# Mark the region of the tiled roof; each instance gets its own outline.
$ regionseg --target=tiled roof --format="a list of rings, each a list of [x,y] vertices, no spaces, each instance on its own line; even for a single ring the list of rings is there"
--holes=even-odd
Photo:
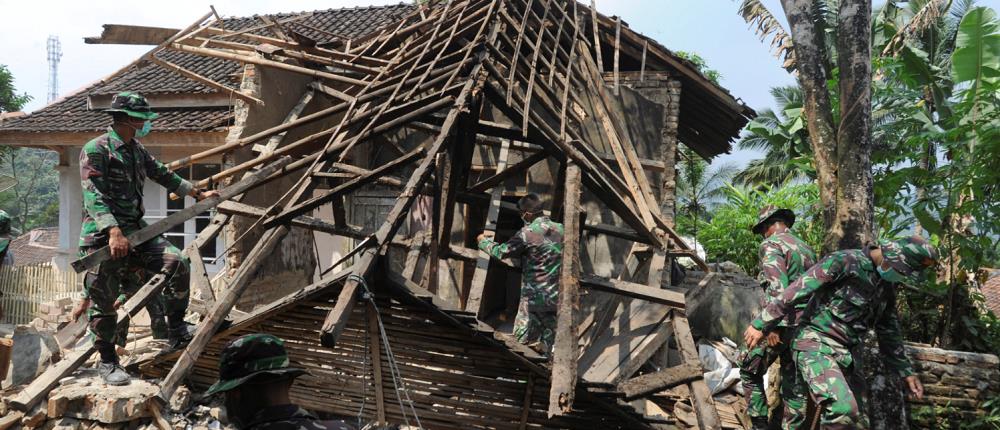
[[[46,227],[44,228],[38,228],[11,240],[8,253],[12,257],[14,266],[19,266],[41,264],[50,262],[55,255],[58,245],[58,227]]]
[[[127,90],[148,94],[179,93],[215,93],[213,89],[169,71],[155,64],[149,63],[141,67],[130,66],[105,82],[98,82],[77,93],[64,98],[26,116],[5,121],[0,127],[0,132],[87,132],[104,130],[108,124],[108,117],[100,111],[86,109],[88,95],[111,94]],[[397,20],[413,10],[413,4],[401,4],[395,5],[332,9],[313,12],[306,17],[284,25],[320,43],[334,39],[331,34],[346,38],[356,38]],[[207,131],[229,126],[232,116],[229,107],[214,108],[156,109],[160,115],[155,125],[157,131]],[[167,50],[158,57],[224,84],[234,86],[238,85],[240,65],[235,62]],[[263,23],[256,17],[226,18],[224,24],[227,30],[249,28]],[[307,12],[268,15],[276,20],[287,19]],[[253,33],[271,35],[265,30],[253,30]]]
[[[981,286],[981,291],[983,295],[986,308],[990,310],[999,317],[1000,315],[1000,270],[993,270],[987,274],[988,278]]]

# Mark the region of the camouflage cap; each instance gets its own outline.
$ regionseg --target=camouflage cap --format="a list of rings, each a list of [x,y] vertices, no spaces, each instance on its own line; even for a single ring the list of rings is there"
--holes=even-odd
[[[788,227],[793,227],[795,220],[795,213],[789,209],[781,208],[775,205],[767,205],[759,210],[758,222],[751,227],[751,231],[756,234],[761,234],[768,222],[773,218],[779,218],[784,221]]]
[[[237,387],[256,377],[264,375],[294,377],[307,373],[304,369],[289,367],[290,362],[282,339],[269,334],[256,333],[242,336],[230,342],[222,352],[219,365],[219,380],[206,391],[205,396],[227,391]]]
[[[105,112],[123,112],[132,117],[149,120],[154,119],[159,115],[152,111],[145,97],[137,93],[127,91],[116,94],[112,99],[110,108],[105,110]]]
[[[910,284],[916,283],[920,274],[923,270],[936,264],[938,255],[934,247],[918,235],[907,238],[896,241],[883,240],[879,243],[887,270],[880,270],[880,276],[890,282]]]

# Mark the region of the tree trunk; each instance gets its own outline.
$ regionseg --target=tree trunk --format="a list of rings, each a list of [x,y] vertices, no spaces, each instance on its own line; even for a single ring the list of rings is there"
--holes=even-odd
[[[873,239],[873,183],[871,169],[871,60],[870,35],[872,10],[871,2],[866,0],[844,0],[839,3],[837,30],[837,42],[841,118],[837,135],[837,199],[835,220],[825,239],[825,247],[834,246],[838,249],[860,248]]]
[[[835,219],[837,203],[837,146],[830,95],[827,89],[827,78],[829,74],[824,66],[826,62],[823,35],[819,33],[812,19],[812,0],[782,0],[782,5],[788,20],[793,42],[796,61],[797,79],[803,93],[803,112],[806,118],[810,142],[814,153],[824,226],[827,232],[832,232]],[[822,249],[824,254],[837,249],[839,237],[833,238],[829,233]]]

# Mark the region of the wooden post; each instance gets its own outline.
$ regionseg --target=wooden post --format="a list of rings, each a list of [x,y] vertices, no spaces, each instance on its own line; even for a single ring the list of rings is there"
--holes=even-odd
[[[614,93],[616,96],[620,95],[619,82],[619,65],[620,45],[621,23],[621,17],[617,17],[616,22],[615,47],[614,48]],[[603,84],[603,81],[600,83]]]
[[[534,372],[528,372],[525,390],[525,394],[522,406],[522,412],[519,426],[519,430],[524,430],[527,424],[531,408],[533,391],[535,382],[534,381]]]
[[[596,0],[591,0],[591,19],[594,42],[595,56],[598,69],[603,74],[603,64],[601,47],[599,33],[598,17],[596,9]]]
[[[557,313],[557,324],[553,358],[551,385],[549,397],[549,417],[570,412],[574,401],[577,378],[578,339],[573,310],[579,306],[579,246],[580,228],[579,217],[582,180],[579,165],[569,162],[566,171],[563,252],[560,279],[560,289]]]
[[[484,251],[479,251],[476,267],[472,280],[470,292],[466,307],[466,311],[475,313],[477,317],[482,317],[482,297],[484,293],[487,274],[490,260],[490,256]],[[504,186],[498,186],[493,189],[492,196],[487,216],[487,222],[484,230],[495,231]],[[503,171],[506,167],[510,146],[509,140],[503,138],[497,162],[497,171]]]
[[[369,304],[368,313],[368,326],[370,345],[370,352],[373,368],[373,375],[375,387],[377,415],[377,424],[382,425],[386,423],[385,404],[381,363],[382,363],[381,345],[380,341],[381,337],[378,324],[377,309],[373,306]]]
[[[693,404],[700,428],[705,429],[720,429],[721,425],[717,410],[712,395],[703,379],[696,379],[688,384],[691,392]],[[673,310],[670,314],[676,343],[684,362],[699,363],[699,356],[691,333],[686,315],[678,310]]]

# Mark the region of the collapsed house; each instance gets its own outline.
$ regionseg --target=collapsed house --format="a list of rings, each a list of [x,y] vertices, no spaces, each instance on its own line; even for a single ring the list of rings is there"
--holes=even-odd
[[[169,162],[175,170],[218,156],[224,161],[216,173],[197,178],[199,186],[219,186],[223,196],[188,205],[129,237],[136,244],[168,231],[215,207],[217,212],[185,249],[193,264],[192,290],[199,293],[206,311],[193,341],[183,352],[155,356],[138,365],[145,376],[160,378],[158,397],[167,402],[184,382],[200,390],[216,378],[218,353],[230,338],[258,330],[285,337],[294,363],[311,371],[294,386],[294,400],[317,412],[433,428],[644,428],[677,423],[683,410],[693,426],[719,429],[723,420],[706,385],[685,314],[685,296],[674,261],[681,256],[707,267],[673,229],[674,164],[681,141],[706,158],[724,152],[753,112],[660,45],[574,1],[471,0],[427,3],[361,37],[345,38],[308,24],[312,14],[234,21],[209,13],[184,30],[107,25],[102,43],[145,43],[158,45],[135,63],[140,75],[168,71],[213,92],[239,99],[225,142]],[[529,191],[544,196],[553,218],[566,226],[557,336],[551,361],[503,334],[515,311],[520,281],[518,261],[495,261],[476,249],[475,236],[486,229],[503,241],[521,226],[512,202]],[[22,414],[43,401],[48,392],[89,358],[94,349],[85,347],[73,351],[6,402]],[[200,251],[225,229],[228,273],[221,285],[211,285]],[[221,328],[243,295],[263,290],[281,291],[280,297]],[[135,314],[162,288],[163,278],[156,275],[120,309],[120,321]],[[324,266],[314,241],[316,232],[342,239],[349,249]],[[286,267],[320,263],[318,280],[307,286],[280,275]],[[220,83],[218,64],[243,65],[238,87]],[[72,263],[79,272],[100,263],[109,253],[99,252]],[[647,407],[665,411],[658,418]]]

